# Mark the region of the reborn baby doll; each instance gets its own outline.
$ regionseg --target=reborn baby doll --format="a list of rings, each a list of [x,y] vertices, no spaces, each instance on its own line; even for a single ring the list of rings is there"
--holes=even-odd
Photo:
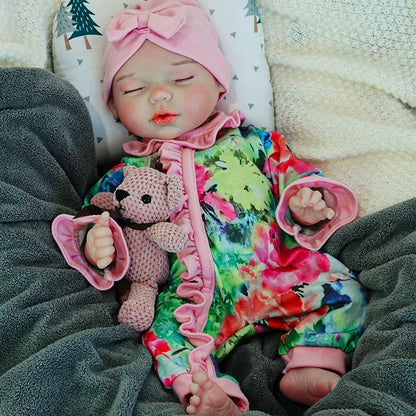
[[[158,295],[154,322],[141,338],[153,357],[157,373],[164,386],[173,389],[190,414],[234,415],[248,410],[248,401],[233,378],[219,373],[217,365],[239,342],[259,332],[276,330],[284,332],[278,350],[286,366],[279,388],[290,399],[310,405],[330,392],[347,369],[362,329],[367,297],[354,275],[337,260],[318,250],[335,230],[356,217],[356,202],[353,193],[343,185],[324,178],[317,169],[296,159],[287,147],[284,137],[276,132],[265,132],[253,126],[242,127],[242,115],[238,110],[228,114],[213,112],[217,103],[227,92],[230,74],[228,64],[219,49],[216,36],[204,11],[193,0],[173,1],[149,0],[139,9],[127,10],[115,16],[108,25],[103,84],[104,98],[115,119],[120,120],[138,139],[123,146],[130,156],[104,176],[91,192],[86,201],[99,191],[113,191],[123,179],[123,166],[130,165],[154,167],[160,163],[167,174],[180,176],[184,186],[183,198],[169,220],[186,232],[189,242],[183,250],[171,255],[170,279]],[[87,234],[86,256],[92,263],[117,268],[118,252],[113,247],[118,231],[98,223]]]

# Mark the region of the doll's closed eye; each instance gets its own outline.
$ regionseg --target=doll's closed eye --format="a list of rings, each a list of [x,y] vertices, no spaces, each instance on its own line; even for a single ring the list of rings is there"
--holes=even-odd
[[[145,84],[137,80],[130,76],[125,76],[127,77],[122,77],[116,82],[117,88],[120,91],[122,95],[131,94],[129,93],[139,92],[143,89],[145,88]]]
[[[182,78],[175,79],[175,83],[179,84],[182,83],[192,80],[194,78],[193,74],[192,76],[190,76]]]
[[[145,88],[143,87],[136,87],[138,88],[130,89],[123,91],[123,95],[125,95],[136,92],[139,92]]]

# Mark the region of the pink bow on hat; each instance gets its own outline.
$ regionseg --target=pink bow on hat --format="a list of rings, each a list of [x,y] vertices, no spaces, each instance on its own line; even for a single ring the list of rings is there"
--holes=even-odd
[[[127,35],[136,30],[148,29],[161,36],[167,39],[171,38],[183,25],[186,20],[186,10],[184,5],[178,2],[168,2],[163,5],[147,11],[136,10],[128,10],[113,19],[107,27],[107,37],[110,42],[117,42],[123,40]]]

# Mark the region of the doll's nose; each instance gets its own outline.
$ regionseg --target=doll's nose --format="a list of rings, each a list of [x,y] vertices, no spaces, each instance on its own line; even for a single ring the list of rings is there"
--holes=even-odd
[[[150,99],[151,103],[153,103],[153,104],[170,100],[172,96],[170,92],[163,86],[159,85],[160,86],[155,86],[151,92]]]
[[[124,199],[130,195],[127,191],[119,189],[115,191],[115,196],[118,202],[122,201]]]

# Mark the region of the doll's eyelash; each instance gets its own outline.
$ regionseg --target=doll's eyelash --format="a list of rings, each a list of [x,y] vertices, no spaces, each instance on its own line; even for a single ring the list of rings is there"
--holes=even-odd
[[[138,87],[140,88],[130,89],[132,90],[127,90],[123,92],[123,95],[129,94],[129,93],[141,91],[144,88],[142,87]]]
[[[194,76],[188,76],[190,77],[176,79],[175,82],[178,83],[185,82],[190,80],[194,78]]]

